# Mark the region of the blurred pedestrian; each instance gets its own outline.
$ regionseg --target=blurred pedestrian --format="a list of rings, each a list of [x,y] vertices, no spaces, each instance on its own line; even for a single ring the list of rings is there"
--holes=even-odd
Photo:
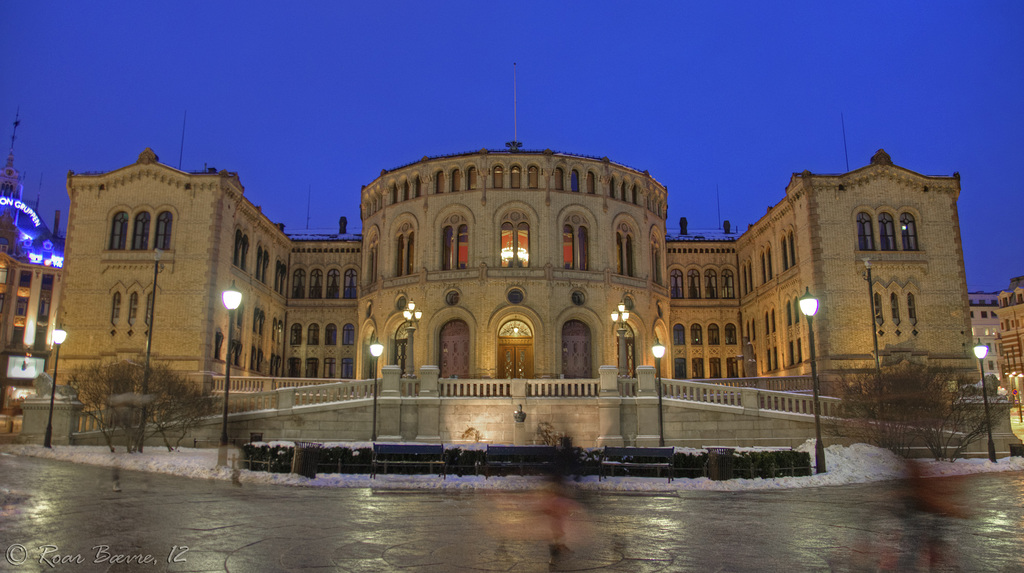
[[[960,478],[929,478],[925,476],[923,463],[911,459],[906,466],[907,474],[901,485],[901,498],[897,510],[902,522],[898,567],[897,571],[929,571],[946,563],[953,553],[948,550],[947,530],[951,519],[968,517],[967,513],[957,500],[960,489]]]

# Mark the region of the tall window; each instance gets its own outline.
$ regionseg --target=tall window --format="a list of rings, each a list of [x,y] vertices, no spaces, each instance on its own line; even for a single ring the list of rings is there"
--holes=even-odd
[[[573,168],[570,175],[570,190],[573,192],[579,192],[579,175],[577,171]]]
[[[916,303],[915,296],[911,293],[907,293],[907,312],[908,318],[912,324],[916,323],[917,318],[916,313]]]
[[[306,365],[305,378],[316,378],[318,375],[319,366],[319,362],[317,358],[306,358]]]
[[[702,328],[699,324],[692,324],[691,327],[691,343],[695,345],[700,345],[703,343]]]
[[[150,214],[147,212],[142,212],[136,215],[133,228],[132,250],[144,250],[148,249]]]
[[[500,252],[501,264],[502,268],[515,267],[528,267],[529,261],[529,223],[521,221],[515,223],[507,221],[501,224],[501,235]],[[517,213],[515,218],[520,219]]]
[[[705,273],[705,298],[710,299],[718,298],[717,273],[713,270],[707,270]]]
[[[765,256],[767,261],[767,269],[768,279],[772,279],[774,275],[773,271],[772,262],[772,256],[770,247],[767,247]]]
[[[693,299],[697,299],[701,298],[700,272],[696,269],[692,269],[687,272],[688,284],[688,290],[687,297]]]
[[[618,274],[628,276],[634,276],[633,241],[632,234],[629,228],[624,225],[619,228],[616,234],[617,273]]]
[[[344,278],[344,285],[343,298],[348,299],[353,299],[357,298],[357,272],[353,269],[349,269],[345,271]]]
[[[858,250],[874,250],[872,221],[870,216],[866,213],[862,212],[857,215],[857,224],[858,246]]]
[[[342,333],[342,345],[346,345],[349,346],[354,344],[355,340],[355,329],[354,324],[348,323],[343,326]]]
[[[730,322],[725,325],[724,331],[725,345],[733,345],[737,344],[737,333],[736,326]]]
[[[783,271],[789,269],[789,263],[787,245],[787,239],[784,234],[781,240],[781,251]]]
[[[290,332],[290,345],[300,345],[302,341],[302,326],[297,323],[292,325]]]
[[[684,298],[683,289],[683,276],[681,271],[677,269],[673,269],[670,273],[670,297],[674,299],[680,299]]]
[[[727,372],[726,377],[732,378],[739,377],[739,373],[737,357],[730,357],[726,359]]]
[[[499,189],[503,188],[503,169],[501,165],[496,165],[493,170],[493,188]]]
[[[879,325],[883,324],[884,320],[884,317],[882,309],[882,299],[880,293],[874,293],[873,297],[874,299],[875,308],[874,310],[876,323]]]
[[[315,323],[311,323],[308,327],[307,332],[307,345],[319,345],[319,325]]]
[[[916,223],[913,215],[904,212],[900,217],[902,241],[902,246],[903,250],[918,250],[916,230]]]
[[[692,372],[692,378],[697,379],[704,378],[704,363],[702,358],[691,358]]]
[[[121,295],[119,292],[115,292],[112,298],[111,317],[111,325],[117,325],[119,321],[121,305]]]
[[[332,269],[327,272],[326,291],[326,298],[331,299],[337,299],[340,295],[340,271],[336,269]]]
[[[293,274],[292,287],[293,285],[292,298],[301,299],[305,297],[305,271],[301,269],[296,269]]]
[[[346,358],[341,359],[341,368],[340,377],[344,379],[350,379],[354,378],[354,363],[352,358]]]
[[[397,238],[396,243],[396,251],[395,264],[396,276],[402,276],[412,274],[414,266],[414,233],[407,224]]]
[[[563,255],[563,267],[566,269],[570,269],[574,268],[575,250],[575,235],[573,227],[569,224],[563,225],[563,241],[562,245]]]
[[[474,166],[469,166],[467,169],[467,190],[475,190],[477,187],[477,172]]]
[[[661,250],[659,242],[656,240],[652,240],[650,245],[651,253],[651,273],[654,283],[661,285],[662,283],[661,264],[660,260]]]
[[[512,166],[510,170],[510,188],[517,189],[521,187],[521,168],[518,166]]]
[[[735,297],[734,274],[732,270],[722,270],[722,281],[721,298],[726,299],[731,299]]]
[[[309,299],[318,299],[322,298],[323,284],[323,272],[319,269],[315,269],[311,271],[310,270]]]
[[[170,245],[173,215],[169,211],[164,211],[159,214],[157,218],[156,231],[154,241],[154,248],[166,250],[170,249]]]
[[[588,229],[582,225],[577,228],[577,266],[579,270],[589,270],[589,236]]]
[[[434,189],[434,194],[440,194],[444,193],[445,181],[444,171],[439,171],[435,174]]]
[[[538,188],[539,184],[539,179],[538,168],[535,166],[530,166],[528,169],[528,188],[534,189]]]
[[[128,321],[129,325],[134,325],[136,320],[138,308],[138,293],[132,293],[129,298],[128,315]]]
[[[678,323],[673,326],[673,345],[686,345],[686,332],[685,327],[681,324]]]
[[[464,224],[455,224],[446,226],[442,230],[442,270],[463,269],[468,268],[468,225]]]
[[[709,372],[709,378],[722,378],[721,365],[721,359],[716,357],[708,358]]]
[[[899,297],[895,293],[891,293],[890,298],[891,315],[894,324],[899,325],[900,321]]]
[[[788,233],[788,244],[790,264],[793,267],[796,263],[795,251],[794,242],[794,236],[792,232]]]
[[[707,333],[708,335],[708,345],[720,345],[720,332],[719,328],[717,324],[712,323],[708,327]]]
[[[596,186],[595,177],[593,173],[588,171],[586,177],[586,192],[589,194],[596,194]]]
[[[324,378],[336,378],[336,359],[332,357],[324,358],[324,370],[323,374]]]
[[[123,212],[118,212],[113,218],[111,228],[109,246],[109,250],[124,250],[126,245],[128,217],[127,213]]]
[[[894,223],[892,216],[887,213],[881,213],[878,218],[879,228],[880,250],[887,251],[896,250]]]
[[[410,186],[408,181],[404,181],[406,182],[403,182],[403,201],[409,200],[410,198]]]
[[[458,192],[461,188],[461,172],[457,169],[453,169],[451,173],[451,192]]]
[[[335,324],[331,323],[325,326],[324,337],[325,345],[332,346],[337,345],[337,328]]]
[[[555,168],[553,175],[555,190],[564,190],[564,173],[562,168]]]

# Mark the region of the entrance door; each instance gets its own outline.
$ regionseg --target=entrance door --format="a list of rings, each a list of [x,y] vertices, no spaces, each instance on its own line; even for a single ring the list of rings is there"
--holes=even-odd
[[[469,378],[469,344],[470,340],[468,324],[461,320],[453,320],[443,326],[440,333],[440,378],[464,377]]]
[[[591,378],[591,351],[590,330],[588,326],[579,320],[571,320],[564,324],[562,330],[562,373],[565,378]]]
[[[501,326],[498,333],[497,378],[530,378],[534,377],[533,358],[533,342],[532,331],[526,323],[518,320],[510,320]]]

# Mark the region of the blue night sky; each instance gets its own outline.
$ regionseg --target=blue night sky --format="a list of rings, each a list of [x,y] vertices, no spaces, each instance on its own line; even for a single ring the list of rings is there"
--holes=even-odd
[[[435,155],[502,147],[513,138],[513,61],[518,75],[518,138],[526,147],[600,156],[650,173],[669,188],[669,231],[676,232],[681,215],[695,228],[717,228],[720,215],[742,230],[780,200],[792,172],[846,172],[842,114],[851,169],[863,167],[878,148],[884,148],[898,165],[928,175],[961,174],[960,214],[969,290],[999,290],[1024,272],[1021,226],[1024,203],[1020,173],[1024,160],[1024,2],[786,2],[561,3],[551,2],[134,2],[114,3],[10,1],[0,4],[0,49],[5,87],[0,93],[0,133],[8,142],[17,109],[21,113],[14,154],[30,204],[40,195],[40,215],[50,223],[56,208],[67,214],[66,172],[107,171],[133,163],[144,148],[152,147],[163,163],[178,167],[184,114],[188,112],[181,169],[200,170],[207,166],[238,172],[249,199],[288,231],[335,230],[339,216],[348,217],[350,232],[359,230],[359,190],[385,170]]]

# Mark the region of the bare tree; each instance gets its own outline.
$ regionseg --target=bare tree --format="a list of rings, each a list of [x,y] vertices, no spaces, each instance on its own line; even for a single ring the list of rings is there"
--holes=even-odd
[[[143,370],[140,365],[127,361],[118,361],[91,365],[72,372],[69,385],[78,391],[78,399],[83,405],[83,414],[93,419],[111,451],[115,450],[114,437],[121,432],[126,438],[126,450],[135,451],[135,445],[130,429],[135,426],[138,415],[135,397],[139,395]]]
[[[181,441],[202,419],[213,415],[218,404],[211,395],[204,393],[201,386],[172,371],[162,364],[151,368],[148,388],[151,394],[152,400],[148,406],[148,426],[151,430],[151,435],[160,434],[166,447],[171,451],[179,447]]]
[[[906,458],[915,444],[924,445],[936,459],[955,459],[966,447],[986,432],[986,421],[980,401],[980,389],[974,385],[970,375],[960,370],[901,362],[896,365],[882,368],[879,373],[860,374],[843,377],[840,384],[841,405],[839,417],[832,426],[833,433],[885,448]]]

